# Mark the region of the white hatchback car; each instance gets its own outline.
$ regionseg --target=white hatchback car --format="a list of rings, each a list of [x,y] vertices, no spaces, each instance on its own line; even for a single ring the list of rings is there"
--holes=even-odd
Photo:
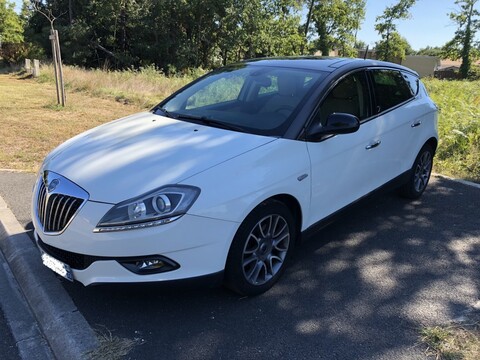
[[[241,294],[254,295],[266,291],[279,279],[301,234],[330,220],[333,215],[370,193],[386,185],[397,184],[405,197],[418,198],[427,187],[437,142],[437,109],[415,72],[395,64],[367,60],[328,58],[288,58],[246,61],[213,71],[173,94],[149,112],[140,113],[103,125],[72,138],[50,153],[42,165],[34,190],[32,213],[36,239],[45,265],[66,278],[88,285],[98,283],[161,282],[183,279],[221,278],[227,286]]]

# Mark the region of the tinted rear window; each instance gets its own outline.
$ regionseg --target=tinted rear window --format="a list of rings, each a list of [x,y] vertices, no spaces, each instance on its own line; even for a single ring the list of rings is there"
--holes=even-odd
[[[404,102],[413,97],[412,90],[400,72],[395,70],[372,70],[375,96],[377,108],[377,113],[382,112]]]

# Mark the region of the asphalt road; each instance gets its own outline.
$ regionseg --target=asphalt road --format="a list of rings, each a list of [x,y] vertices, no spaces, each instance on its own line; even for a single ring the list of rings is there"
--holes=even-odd
[[[7,324],[1,309],[0,310],[0,350],[1,358],[5,360],[15,360],[20,359],[17,348],[9,327]]]
[[[77,283],[72,284],[59,279],[91,326],[102,333],[135,340],[137,344],[127,358],[140,359],[153,357],[165,359],[265,359],[282,357],[301,359],[425,359],[424,348],[419,342],[418,330],[421,326],[445,323],[458,317],[480,298],[480,189],[437,178],[419,201],[409,202],[390,194],[372,197],[361,203],[336,222],[305,241],[296,253],[292,264],[278,284],[267,293],[254,298],[241,298],[224,289],[165,289],[153,285],[84,287]],[[22,224],[29,228],[29,202],[34,175],[0,172],[0,193]]]

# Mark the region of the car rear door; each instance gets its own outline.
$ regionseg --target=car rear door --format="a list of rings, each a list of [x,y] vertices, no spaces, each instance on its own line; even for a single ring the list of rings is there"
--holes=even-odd
[[[409,83],[407,76],[399,70],[376,68],[368,71],[374,93],[374,114],[378,129],[378,138],[381,142],[382,152],[382,157],[377,159],[376,174],[383,184],[393,179],[409,169],[418,151],[416,143],[418,138],[415,134],[417,129],[422,124],[420,115],[421,111],[415,99],[414,84]]]

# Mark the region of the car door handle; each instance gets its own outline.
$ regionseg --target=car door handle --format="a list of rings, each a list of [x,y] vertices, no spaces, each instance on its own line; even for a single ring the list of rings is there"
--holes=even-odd
[[[422,123],[421,121],[417,121],[411,125],[412,128],[420,126]]]
[[[381,143],[381,141],[379,140],[377,141],[376,141],[366,146],[365,149],[370,150],[368,149],[372,149],[378,147]]]

